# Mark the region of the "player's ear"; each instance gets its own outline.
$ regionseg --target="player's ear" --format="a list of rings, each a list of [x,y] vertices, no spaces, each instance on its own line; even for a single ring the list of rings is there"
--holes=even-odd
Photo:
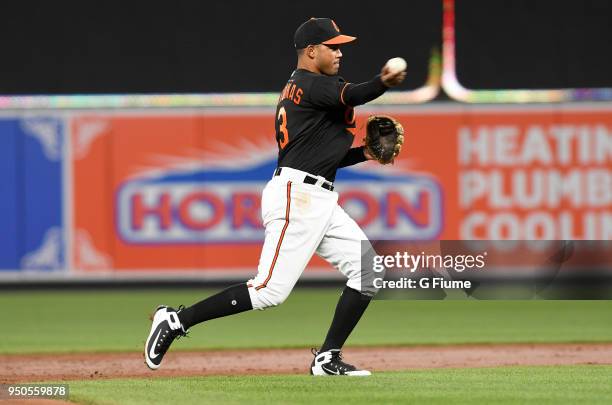
[[[309,58],[313,59],[315,58],[316,50],[316,46],[314,45],[308,45],[308,46],[306,49],[306,53]]]

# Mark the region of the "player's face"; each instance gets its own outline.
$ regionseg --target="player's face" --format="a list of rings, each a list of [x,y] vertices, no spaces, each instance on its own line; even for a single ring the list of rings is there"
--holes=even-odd
[[[342,54],[340,50],[339,45],[327,45],[321,44],[316,46],[315,61],[320,72],[329,75],[335,75],[338,73],[340,65],[340,61]]]

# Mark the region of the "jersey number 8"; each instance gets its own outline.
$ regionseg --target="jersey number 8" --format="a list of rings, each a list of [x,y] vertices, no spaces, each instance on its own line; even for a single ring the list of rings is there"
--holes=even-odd
[[[278,113],[277,119],[282,121],[279,124],[279,129],[280,133],[278,139],[279,145],[281,149],[284,149],[287,144],[289,140],[289,134],[287,128],[287,116],[285,108],[281,106]]]

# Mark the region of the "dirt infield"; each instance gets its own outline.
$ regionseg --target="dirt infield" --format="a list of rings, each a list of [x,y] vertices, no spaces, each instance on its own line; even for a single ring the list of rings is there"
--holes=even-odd
[[[160,370],[151,371],[145,365],[140,353],[14,355],[0,355],[0,383],[14,383],[19,382],[98,379],[103,378],[192,376],[215,375],[276,374],[306,374],[312,357],[308,349],[282,349],[278,350],[230,350],[187,352],[177,351],[169,352]],[[529,344],[390,347],[349,348],[344,351],[346,360],[374,371],[383,371],[426,368],[515,366],[522,365],[565,365],[588,364],[612,364],[612,343],[592,344]]]

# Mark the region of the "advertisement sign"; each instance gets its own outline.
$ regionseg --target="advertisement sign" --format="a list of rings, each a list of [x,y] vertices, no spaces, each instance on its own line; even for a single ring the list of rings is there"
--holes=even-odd
[[[63,212],[64,196],[63,191],[64,127],[61,119],[45,116],[31,116],[27,117],[0,117],[0,139],[2,144],[0,154],[0,272],[5,273],[23,270],[41,272],[49,272],[65,270],[65,242]]]
[[[74,120],[72,126],[74,189],[74,265],[80,269],[154,270],[245,269],[256,267],[264,235],[260,211],[261,192],[276,167],[277,147],[271,132],[270,114],[257,115],[181,116],[83,116]],[[396,170],[385,171],[368,164],[369,169],[355,167],[343,169],[337,178],[340,202],[366,232],[379,238],[435,239],[442,231],[442,193],[439,183],[432,176]],[[315,261],[315,267],[326,266],[322,261]]]
[[[612,118],[608,111],[532,109],[491,109],[471,107],[467,109],[452,108],[401,110],[389,112],[404,124],[406,135],[404,150],[394,165],[381,166],[371,161],[339,170],[335,185],[340,203],[372,239],[417,240],[456,239],[609,239],[612,235]],[[72,258],[75,268],[87,271],[113,268],[119,271],[243,271],[256,268],[263,236],[260,214],[260,193],[276,167],[277,148],[273,134],[273,112],[266,109],[191,113],[81,115],[71,120],[74,209]],[[358,116],[355,145],[361,144],[366,113]],[[310,267],[330,267],[317,258]]]

